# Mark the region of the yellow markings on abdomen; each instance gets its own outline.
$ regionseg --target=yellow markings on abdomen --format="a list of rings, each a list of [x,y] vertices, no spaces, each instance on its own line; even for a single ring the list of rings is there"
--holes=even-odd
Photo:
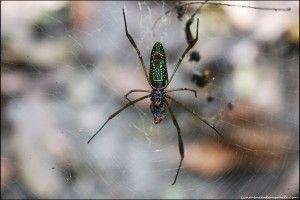
[[[153,71],[153,81],[158,82],[164,81],[163,80],[163,73],[162,66],[160,63],[160,67],[155,67]]]

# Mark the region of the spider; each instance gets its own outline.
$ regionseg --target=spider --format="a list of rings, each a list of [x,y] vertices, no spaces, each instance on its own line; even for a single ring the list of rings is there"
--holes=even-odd
[[[126,35],[128,39],[136,51],[140,61],[148,83],[153,90],[149,90],[135,89],[131,90],[124,96],[129,102],[124,106],[108,117],[108,118],[92,137],[88,141],[88,143],[99,133],[108,122],[119,114],[125,109],[144,99],[149,98],[151,99],[150,109],[152,113],[154,119],[154,123],[157,124],[161,122],[165,118],[165,114],[166,110],[168,110],[172,118],[173,123],[177,130],[178,135],[178,139],[179,151],[181,158],[174,180],[172,184],[173,186],[175,184],[184,158],[184,147],[181,135],[181,131],[179,125],[171,107],[168,101],[169,99],[193,115],[215,131],[219,136],[223,137],[223,135],[218,132],[218,130],[211,125],[206,121],[200,117],[197,113],[192,110],[172,97],[168,95],[168,93],[180,91],[189,91],[193,93],[197,99],[197,94],[196,90],[191,89],[187,88],[181,88],[166,90],[166,89],[172,80],[184,57],[189,51],[196,43],[198,39],[198,29],[199,19],[197,19],[197,29],[196,38],[191,41],[186,48],[178,61],[172,74],[169,80],[168,75],[166,63],[166,57],[165,53],[164,48],[161,42],[156,42],[153,46],[150,57],[150,70],[148,75],[142,56],[137,46],[132,37],[127,30],[127,26],[124,8],[122,8],[125,27]],[[144,92],[149,93],[148,95],[138,98],[132,101],[128,99],[128,95],[135,92]]]

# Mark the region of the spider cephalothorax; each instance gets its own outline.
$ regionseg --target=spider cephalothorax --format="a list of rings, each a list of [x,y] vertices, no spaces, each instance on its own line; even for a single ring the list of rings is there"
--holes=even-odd
[[[154,89],[151,94],[151,96],[150,101],[151,99],[150,109],[153,115],[154,119],[154,123],[157,124],[161,122],[165,117],[165,103],[164,105],[165,99],[165,94],[163,90],[158,89]]]

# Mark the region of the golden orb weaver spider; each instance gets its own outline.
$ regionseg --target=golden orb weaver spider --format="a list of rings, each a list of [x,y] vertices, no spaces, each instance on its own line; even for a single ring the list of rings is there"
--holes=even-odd
[[[212,126],[207,122],[203,119],[196,113],[183,104],[168,95],[167,93],[178,91],[192,91],[197,99],[197,94],[196,90],[191,89],[187,88],[180,88],[168,90],[165,90],[170,83],[174,76],[182,61],[185,56],[189,51],[196,43],[198,39],[198,31],[199,19],[197,19],[197,31],[195,39],[191,38],[188,39],[188,46],[183,53],[178,61],[172,74],[170,79],[168,79],[168,74],[166,64],[166,58],[163,46],[160,42],[156,42],[153,47],[150,57],[150,66],[149,77],[144,63],[143,58],[137,46],[132,37],[128,32],[124,8],[122,8],[123,13],[126,35],[128,39],[137,52],[140,61],[148,83],[151,86],[152,90],[146,90],[138,89],[130,90],[124,97],[130,102],[108,117],[108,119],[104,123],[97,131],[88,141],[88,143],[96,136],[109,121],[119,114],[125,109],[130,106],[138,102],[147,98],[151,99],[150,109],[153,115],[155,124],[160,123],[165,116],[165,112],[166,108],[167,108],[172,118],[174,126],[176,127],[178,135],[178,142],[181,159],[172,185],[174,185],[176,182],[184,156],[184,146],[182,141],[180,128],[177,121],[172,109],[169,104],[167,100],[168,99],[172,101],[193,115],[215,131],[219,136],[223,137],[223,135],[219,133],[217,129]],[[267,8],[251,6],[231,5],[232,4],[222,3],[209,2],[207,0],[203,2],[194,2],[186,3],[179,5],[180,7],[185,6],[191,4],[202,4],[195,13],[205,4],[232,6],[254,9],[262,10],[285,11],[290,11],[290,8]],[[149,94],[131,101],[127,98],[129,94],[134,92],[146,92],[151,94]],[[193,18],[195,14],[194,13],[189,21],[191,23]],[[160,18],[154,23],[153,30],[155,25]],[[227,105],[231,108],[233,106]],[[169,10],[165,14],[171,11]]]
[[[128,32],[124,8],[122,8],[123,13],[126,35],[128,39],[137,52],[140,61],[148,83],[151,86],[152,90],[146,90],[138,89],[130,90],[124,97],[130,102],[108,117],[108,119],[104,123],[97,131],[88,141],[88,143],[96,136],[109,121],[119,114],[125,109],[130,106],[138,102],[147,98],[151,99],[150,109],[153,115],[155,124],[159,123],[164,119],[165,115],[166,108],[167,108],[172,118],[174,126],[176,127],[178,135],[178,142],[181,159],[172,185],[175,185],[184,157],[184,147],[181,135],[181,131],[175,116],[172,109],[169,104],[167,99],[171,100],[192,114],[214,130],[217,134],[223,137],[218,131],[217,129],[212,126],[191,109],[186,106],[170,96],[167,93],[179,91],[188,91],[193,92],[197,99],[197,94],[196,90],[191,89],[187,88],[180,88],[168,90],[165,90],[170,83],[174,76],[182,61],[185,56],[189,51],[196,43],[198,39],[198,27],[199,21],[197,18],[197,29],[196,38],[191,41],[188,46],[183,53],[178,61],[174,70],[169,80],[168,75],[166,63],[166,57],[163,46],[160,42],[156,42],[153,47],[150,57],[150,66],[149,77],[144,63],[143,58],[137,46],[132,37]],[[128,100],[128,95],[134,92],[144,92],[149,93],[148,95],[138,98],[132,101]]]

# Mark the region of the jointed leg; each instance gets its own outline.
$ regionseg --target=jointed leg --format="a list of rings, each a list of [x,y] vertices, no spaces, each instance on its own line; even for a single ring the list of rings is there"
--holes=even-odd
[[[151,93],[151,91],[149,90],[133,89],[135,90],[130,90],[125,96],[124,94],[124,98],[125,98],[130,102],[132,101],[128,98],[128,94],[129,95],[134,92],[146,92]]]
[[[196,99],[197,97],[197,91],[192,89],[186,88],[178,88],[176,89],[166,90],[166,93],[178,91],[190,91],[194,93]]]
[[[166,88],[170,83],[175,74],[183,59],[188,52],[196,43],[198,39],[198,29],[199,19],[197,19],[197,29],[196,38],[192,41],[191,42],[185,50],[184,52],[178,61],[175,68],[173,73],[170,78],[167,84],[164,88]]]
[[[124,20],[125,25],[126,35],[132,45],[135,49],[137,53],[143,68],[146,78],[150,86],[151,86],[151,85],[147,72],[142,56],[138,48],[131,35],[128,33],[126,20],[124,8],[121,10],[123,10],[123,14]]]
[[[178,136],[178,140],[179,150],[181,158],[177,171],[175,178],[172,184],[173,185],[175,184],[181,167],[183,159],[184,159],[184,148],[183,141],[182,141],[180,128],[173,112],[167,101],[166,100],[166,104],[169,111],[171,115],[173,122],[173,123],[177,130]]]
[[[87,143],[89,143],[102,129],[108,122],[110,120],[116,116],[125,109],[130,106],[137,102],[147,98],[151,96],[150,95],[146,95],[146,96],[141,97],[135,100],[128,103],[117,111],[110,116],[108,118],[105,122],[97,131],[89,140]]]
[[[201,9],[205,4],[208,0],[206,0],[205,3],[204,3],[194,12],[186,23],[185,30],[187,42],[188,44],[193,41],[193,37],[191,32],[190,27],[194,20],[194,16],[198,13],[200,14],[199,12]]]
[[[217,134],[223,138],[225,137],[216,129],[216,128],[209,124],[206,120],[202,119],[199,115],[192,110],[188,108],[188,107],[181,103],[176,100],[168,95],[166,95],[166,99],[167,98],[173,101],[177,104],[183,108],[187,111],[194,115],[196,117],[207,125],[214,130]]]

